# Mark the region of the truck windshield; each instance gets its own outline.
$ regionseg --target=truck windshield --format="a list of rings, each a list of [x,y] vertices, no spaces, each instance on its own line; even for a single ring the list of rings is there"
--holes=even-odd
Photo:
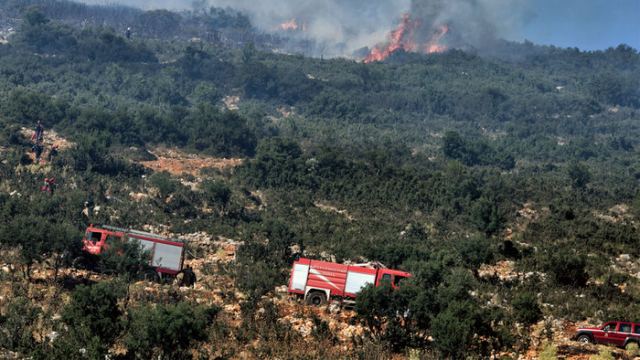
[[[100,241],[101,237],[102,234],[99,232],[92,232],[88,231],[86,235],[87,240],[88,240],[95,243]]]

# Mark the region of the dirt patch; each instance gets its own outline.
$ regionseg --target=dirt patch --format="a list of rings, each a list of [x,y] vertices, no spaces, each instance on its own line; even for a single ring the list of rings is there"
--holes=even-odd
[[[545,278],[547,274],[540,272],[518,272],[515,268],[515,263],[512,261],[506,260],[498,262],[494,265],[489,265],[485,264],[481,265],[478,271],[478,277],[486,279],[494,278],[504,282],[514,282],[518,280],[522,280],[534,277]]]
[[[63,151],[72,148],[76,144],[59,135],[55,130],[49,129],[45,129],[43,143],[46,150],[50,149],[53,145],[57,145],[59,151]],[[20,131],[21,135],[30,140],[35,130],[22,127]]]
[[[212,168],[222,170],[234,168],[242,164],[244,160],[235,158],[228,159],[226,158],[218,158],[195,154],[189,154],[176,149],[155,149],[151,152],[158,160],[148,161],[141,161],[140,164],[147,168],[151,169],[158,172],[166,171],[173,175],[189,174],[198,177],[203,169]]]
[[[613,223],[621,223],[630,221],[633,217],[629,212],[629,206],[625,204],[620,204],[612,207],[605,213],[601,213],[596,211],[592,212],[595,217],[608,222]]]
[[[315,202],[314,205],[320,209],[327,212],[331,212],[344,216],[347,220],[352,221],[356,219],[346,210],[342,209],[338,209],[337,207],[327,204],[319,202]]]

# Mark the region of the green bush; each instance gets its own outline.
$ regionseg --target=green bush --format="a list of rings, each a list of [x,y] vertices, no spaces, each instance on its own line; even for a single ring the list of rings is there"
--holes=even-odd
[[[160,197],[163,199],[167,198],[171,194],[175,193],[180,185],[176,180],[172,179],[171,175],[167,171],[155,173],[149,177],[149,181],[151,185],[158,189]]]
[[[17,297],[10,300],[6,307],[5,313],[0,316],[0,348],[6,349],[23,354],[27,354],[35,348],[37,344],[34,334],[36,332],[37,322],[41,310],[33,305],[27,298],[21,297]]]
[[[217,307],[209,308],[180,301],[177,305],[161,305],[155,306],[151,305],[134,308],[129,311],[130,323],[124,341],[130,354],[137,359],[163,358],[176,359],[191,359],[190,348],[197,342],[206,340],[208,335],[207,330],[214,320],[219,311]]]
[[[131,279],[137,279],[154,272],[153,268],[150,266],[151,254],[145,250],[139,242],[134,240],[124,241],[117,240],[112,242],[108,242],[108,247],[98,257],[96,267],[98,271],[109,274],[116,274]]]
[[[538,304],[535,294],[526,292],[528,293],[522,293],[517,295],[515,299],[511,302],[514,310],[514,316],[517,321],[526,325],[530,325],[538,322],[542,317],[542,312]]]
[[[104,354],[120,334],[123,328],[122,318],[123,312],[119,303],[125,296],[127,289],[125,285],[117,281],[102,282],[89,286],[82,285],[75,289],[71,296],[70,303],[64,307],[62,314],[62,319],[69,327],[69,331],[73,337],[81,339],[88,344],[94,342],[99,343]],[[89,337],[85,337],[88,333]]]
[[[554,280],[559,284],[565,286],[569,286],[584,287],[589,279],[588,275],[586,272],[586,261],[582,256],[574,254],[567,250],[560,250],[552,254],[546,261],[546,269],[551,272]]]
[[[433,319],[431,329],[434,340],[434,345],[444,357],[459,358],[466,354],[471,343],[475,328],[474,327],[476,320],[476,308],[471,302],[452,302],[444,311],[440,313]]]
[[[556,346],[550,343],[544,343],[543,345],[543,349],[540,353],[539,356],[540,360],[556,360],[557,358],[557,350]]]

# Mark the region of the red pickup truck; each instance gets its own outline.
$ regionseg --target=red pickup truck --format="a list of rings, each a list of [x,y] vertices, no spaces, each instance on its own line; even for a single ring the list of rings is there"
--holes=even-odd
[[[615,321],[611,322],[607,322],[598,328],[578,328],[574,338],[579,342],[586,343],[607,344],[625,348],[632,344],[640,345],[640,323]]]

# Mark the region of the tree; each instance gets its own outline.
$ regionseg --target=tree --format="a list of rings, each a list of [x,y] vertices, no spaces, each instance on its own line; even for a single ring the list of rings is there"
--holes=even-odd
[[[160,198],[164,200],[169,196],[174,193],[178,190],[179,184],[176,180],[172,179],[170,174],[166,170],[161,172],[157,172],[150,176],[149,179],[150,184],[158,190]]]
[[[216,307],[209,308],[180,301],[177,305],[162,305],[154,306],[150,305],[134,308],[128,313],[131,319],[129,328],[124,338],[125,343],[130,353],[137,359],[166,358],[171,359],[192,359],[189,348],[196,342],[206,340],[208,335],[207,330],[215,318],[220,309]]]
[[[471,212],[471,218],[473,222],[479,230],[485,233],[485,235],[489,236],[497,234],[503,227],[505,220],[500,205],[496,199],[485,196],[481,196],[473,205]]]
[[[222,113],[212,104],[200,103],[189,115],[185,122],[192,124],[190,131],[191,144],[197,151],[204,151],[221,156],[254,155],[257,142],[256,136],[247,125],[247,121],[236,112],[227,111]]]
[[[37,7],[33,6],[28,8],[24,15],[24,17],[26,21],[29,26],[36,26],[43,25],[49,22],[49,20]]]
[[[20,256],[25,277],[30,279],[31,273],[31,268],[34,263],[40,262],[53,256],[53,263],[56,276],[59,268],[80,252],[80,234],[70,225],[66,223],[57,224],[46,218],[39,216],[19,215],[14,218],[4,227],[0,227],[0,242],[20,249]]]
[[[574,189],[584,189],[591,179],[591,174],[587,166],[580,163],[574,162],[569,165],[567,170],[571,184]]]
[[[126,296],[127,288],[123,283],[116,281],[110,282],[102,282],[89,286],[82,285],[75,289],[71,296],[70,303],[63,309],[62,319],[69,327],[70,336],[83,340],[87,344],[99,344],[96,351],[104,355],[123,329],[121,318],[123,312],[118,303]]]
[[[562,249],[553,252],[546,262],[546,267],[553,275],[553,277],[558,284],[565,286],[569,286],[584,287],[586,284],[589,277],[585,270],[586,264],[584,257],[573,253],[567,250]]]
[[[226,210],[230,202],[232,193],[230,188],[222,182],[218,181],[204,181],[201,186],[205,194],[208,205],[212,206],[217,209],[220,216],[223,216],[226,212]]]
[[[593,78],[589,86],[591,94],[598,100],[612,105],[629,106],[640,106],[640,90],[638,90],[637,81],[616,72],[605,72],[607,73],[602,73]]]
[[[247,164],[245,169],[248,180],[258,186],[275,187],[285,187],[304,183],[305,173],[306,166],[302,157],[302,150],[296,142],[282,138],[273,138],[261,142],[258,146],[255,159]]]
[[[534,294],[527,292],[516,295],[518,296],[512,301],[512,304],[514,311],[515,320],[526,325],[530,325],[538,322],[542,317],[542,312],[538,304],[536,296]]]
[[[477,153],[476,155],[474,152],[470,151],[466,143],[458,133],[453,131],[449,131],[445,133],[443,140],[443,145],[442,150],[445,156],[462,162],[467,165],[474,165],[478,163]]]
[[[355,309],[359,317],[364,320],[367,326],[374,336],[381,337],[384,328],[391,316],[395,316],[396,309],[392,292],[391,284],[383,284],[382,286],[368,285],[361,290],[356,299]]]
[[[37,340],[33,337],[36,332],[36,322],[41,311],[32,304],[27,298],[21,297],[16,297],[8,302],[6,308],[5,315],[0,315],[0,348],[6,349],[24,354],[27,354],[35,348]]]
[[[475,325],[477,312],[476,306],[472,303],[468,301],[464,301],[460,302],[456,301],[448,305],[444,311],[435,316],[432,323],[432,335],[434,338],[434,345],[441,353],[443,357],[457,359],[463,357],[471,343]]]

